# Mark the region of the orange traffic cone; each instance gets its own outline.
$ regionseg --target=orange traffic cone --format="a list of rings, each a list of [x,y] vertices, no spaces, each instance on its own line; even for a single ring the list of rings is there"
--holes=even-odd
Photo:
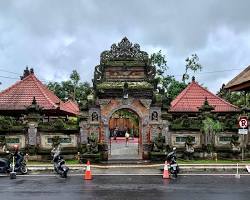
[[[166,160],[165,162],[163,174],[163,179],[169,179],[170,177],[169,173],[168,164]]]
[[[88,159],[86,168],[85,173],[84,180],[92,180],[92,174],[90,168],[90,162]]]

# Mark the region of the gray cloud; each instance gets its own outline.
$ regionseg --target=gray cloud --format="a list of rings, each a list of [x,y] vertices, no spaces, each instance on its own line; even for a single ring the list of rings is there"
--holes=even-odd
[[[73,69],[77,69],[83,81],[91,81],[95,65],[99,63],[100,52],[110,48],[112,43],[120,41],[126,35],[132,42],[140,44],[142,49],[151,53],[156,50],[161,49],[168,54],[169,73],[178,75],[184,72],[185,58],[195,52],[199,55],[203,68],[203,72],[215,71],[227,69],[243,68],[250,63],[250,37],[249,22],[250,14],[248,10],[250,2],[246,1],[223,0],[219,1],[211,0],[207,1],[191,0],[187,1],[161,0],[116,1],[106,0],[100,1],[96,0],[92,1],[44,0],[33,1],[29,0],[11,0],[7,1],[0,1],[0,68],[17,73],[13,74],[0,71],[0,76],[18,77],[26,65],[33,67],[39,78],[46,81],[53,80],[61,81],[68,78]],[[222,84],[233,78],[239,71],[232,70],[218,73],[205,73],[197,75],[197,79],[215,93]],[[0,78],[1,83],[0,89],[4,89],[15,82],[15,79]]]

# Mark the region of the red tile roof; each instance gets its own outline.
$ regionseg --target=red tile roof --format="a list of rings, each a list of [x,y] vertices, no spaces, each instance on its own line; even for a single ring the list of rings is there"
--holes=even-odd
[[[201,107],[204,103],[206,96],[208,101],[209,105],[214,106],[216,108],[212,111],[215,112],[235,112],[240,111],[238,107],[233,105],[219,97],[210,92],[201,86],[196,82],[192,81],[175,99],[171,102],[171,106],[169,112],[198,112],[199,107]]]
[[[71,115],[76,115],[77,113],[69,107],[62,101],[39,80],[36,77],[33,72],[31,74],[16,83],[10,87],[6,89],[0,93],[0,110],[24,110],[31,105],[34,96],[36,98],[37,104],[41,107],[43,111],[54,111],[60,113]]]
[[[80,110],[78,104],[76,102],[69,100],[67,102],[66,101],[64,105],[73,112],[79,114],[80,114]]]

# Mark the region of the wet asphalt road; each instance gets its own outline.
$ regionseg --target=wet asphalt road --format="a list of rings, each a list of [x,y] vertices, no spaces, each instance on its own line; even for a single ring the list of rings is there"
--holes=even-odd
[[[50,200],[68,200],[99,199],[104,200],[108,199],[115,200],[132,199],[155,200],[153,199],[162,200],[173,199],[178,200],[182,199],[189,200],[205,200],[209,199],[224,200],[250,200],[250,176],[243,176],[239,179],[237,179],[233,176],[180,176],[174,180],[162,179],[162,176],[108,176],[95,176],[93,180],[88,181],[84,181],[81,176],[71,176],[66,179],[63,179],[56,176],[26,176],[18,177],[14,180],[10,180],[9,177],[0,177],[0,200]]]

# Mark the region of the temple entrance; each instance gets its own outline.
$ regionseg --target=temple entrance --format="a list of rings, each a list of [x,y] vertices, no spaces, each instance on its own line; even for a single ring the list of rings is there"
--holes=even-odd
[[[140,148],[141,144],[140,129],[140,119],[138,115],[133,111],[129,109],[121,109],[116,111],[115,111],[110,118],[109,123],[110,137],[109,144],[110,154],[109,159],[141,159],[141,153]]]

